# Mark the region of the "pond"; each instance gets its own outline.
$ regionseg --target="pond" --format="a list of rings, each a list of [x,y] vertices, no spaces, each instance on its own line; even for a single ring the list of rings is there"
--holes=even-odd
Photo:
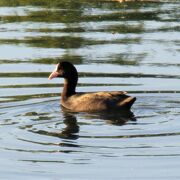
[[[180,40],[179,32],[180,28],[179,22],[180,16],[180,1],[167,1],[125,2],[106,0],[95,0],[91,1],[85,0],[74,1],[70,0],[8,0],[0,0],[0,111],[0,179],[84,179],[144,179],[179,179],[180,155],[180,58],[179,50]],[[83,92],[104,91],[126,91],[132,96],[138,97],[132,109],[135,118],[132,119],[123,114],[77,113],[63,111],[60,105],[60,93],[63,87],[63,79],[48,80],[48,76],[58,62],[64,60],[72,62],[76,67],[79,73],[79,79],[77,91]]]

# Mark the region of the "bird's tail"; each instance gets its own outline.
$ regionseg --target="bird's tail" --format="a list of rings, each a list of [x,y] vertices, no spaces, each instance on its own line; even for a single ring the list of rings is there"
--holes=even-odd
[[[133,105],[136,100],[136,97],[133,97],[129,96],[127,97],[122,101],[118,103],[118,106],[120,106],[125,109],[130,110],[131,106]]]

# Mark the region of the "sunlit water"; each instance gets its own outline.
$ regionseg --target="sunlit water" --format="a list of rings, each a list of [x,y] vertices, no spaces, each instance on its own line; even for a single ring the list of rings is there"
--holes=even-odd
[[[0,130],[0,179],[139,179],[179,179],[180,157],[180,63],[179,47],[180,41],[179,31],[180,7],[179,1],[130,3],[121,3],[114,1],[88,1],[84,0],[74,1],[52,1],[45,0],[30,1],[16,0],[12,2],[5,0],[0,0],[0,7]],[[63,83],[63,79],[47,80],[56,63],[61,60],[68,60],[76,65],[80,76],[77,91],[104,91],[123,90],[138,98],[132,109],[135,118],[131,118],[126,114],[74,113],[67,112],[60,107],[59,101]]]

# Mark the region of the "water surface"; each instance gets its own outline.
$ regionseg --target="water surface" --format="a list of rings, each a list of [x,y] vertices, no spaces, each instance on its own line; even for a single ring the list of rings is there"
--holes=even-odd
[[[0,141],[0,179],[7,179],[113,179],[179,179],[180,155],[179,151],[180,145],[180,82],[180,61],[179,48],[180,40],[179,31],[180,5],[179,1],[153,2],[135,2],[121,3],[117,1],[98,0],[94,1],[81,0],[77,1],[65,0],[57,1],[39,0],[35,1],[27,0],[17,0],[13,1],[0,0],[0,7],[0,115],[0,126],[1,130]],[[130,118],[129,114],[74,113],[64,111],[60,106],[59,101],[63,83],[63,79],[55,79],[51,81],[47,79],[49,74],[60,60],[68,60],[75,64],[79,72],[79,82],[77,90],[86,92],[123,90],[134,96],[138,99],[132,108],[135,118]]]

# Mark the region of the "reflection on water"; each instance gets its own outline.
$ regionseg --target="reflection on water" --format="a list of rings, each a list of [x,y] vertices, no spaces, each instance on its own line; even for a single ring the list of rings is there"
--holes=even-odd
[[[180,125],[179,121],[180,113],[180,87],[179,83],[180,73],[179,68],[180,64],[179,57],[179,8],[180,4],[178,0],[164,1],[157,1],[125,2],[105,0],[90,1],[86,0],[73,1],[69,0],[35,0],[16,0],[12,1],[0,0],[0,7],[0,115],[0,126],[1,130],[0,141],[0,179],[114,179],[179,179],[179,147]],[[62,78],[51,81],[47,79],[55,64],[61,60],[68,60],[75,64],[79,72],[79,82],[77,90],[86,92],[99,91],[115,91],[123,90],[138,98],[131,112],[76,113],[64,111],[59,105],[60,95],[63,85]]]
[[[57,132],[49,132],[41,130],[35,131],[32,130],[32,132],[33,132],[44,135],[53,136],[58,137],[64,139],[77,139],[78,137],[79,136],[75,134],[79,132],[79,127],[77,123],[76,117],[74,115],[70,114],[64,114],[64,118],[63,123],[64,123],[66,127],[61,130],[63,131]]]

